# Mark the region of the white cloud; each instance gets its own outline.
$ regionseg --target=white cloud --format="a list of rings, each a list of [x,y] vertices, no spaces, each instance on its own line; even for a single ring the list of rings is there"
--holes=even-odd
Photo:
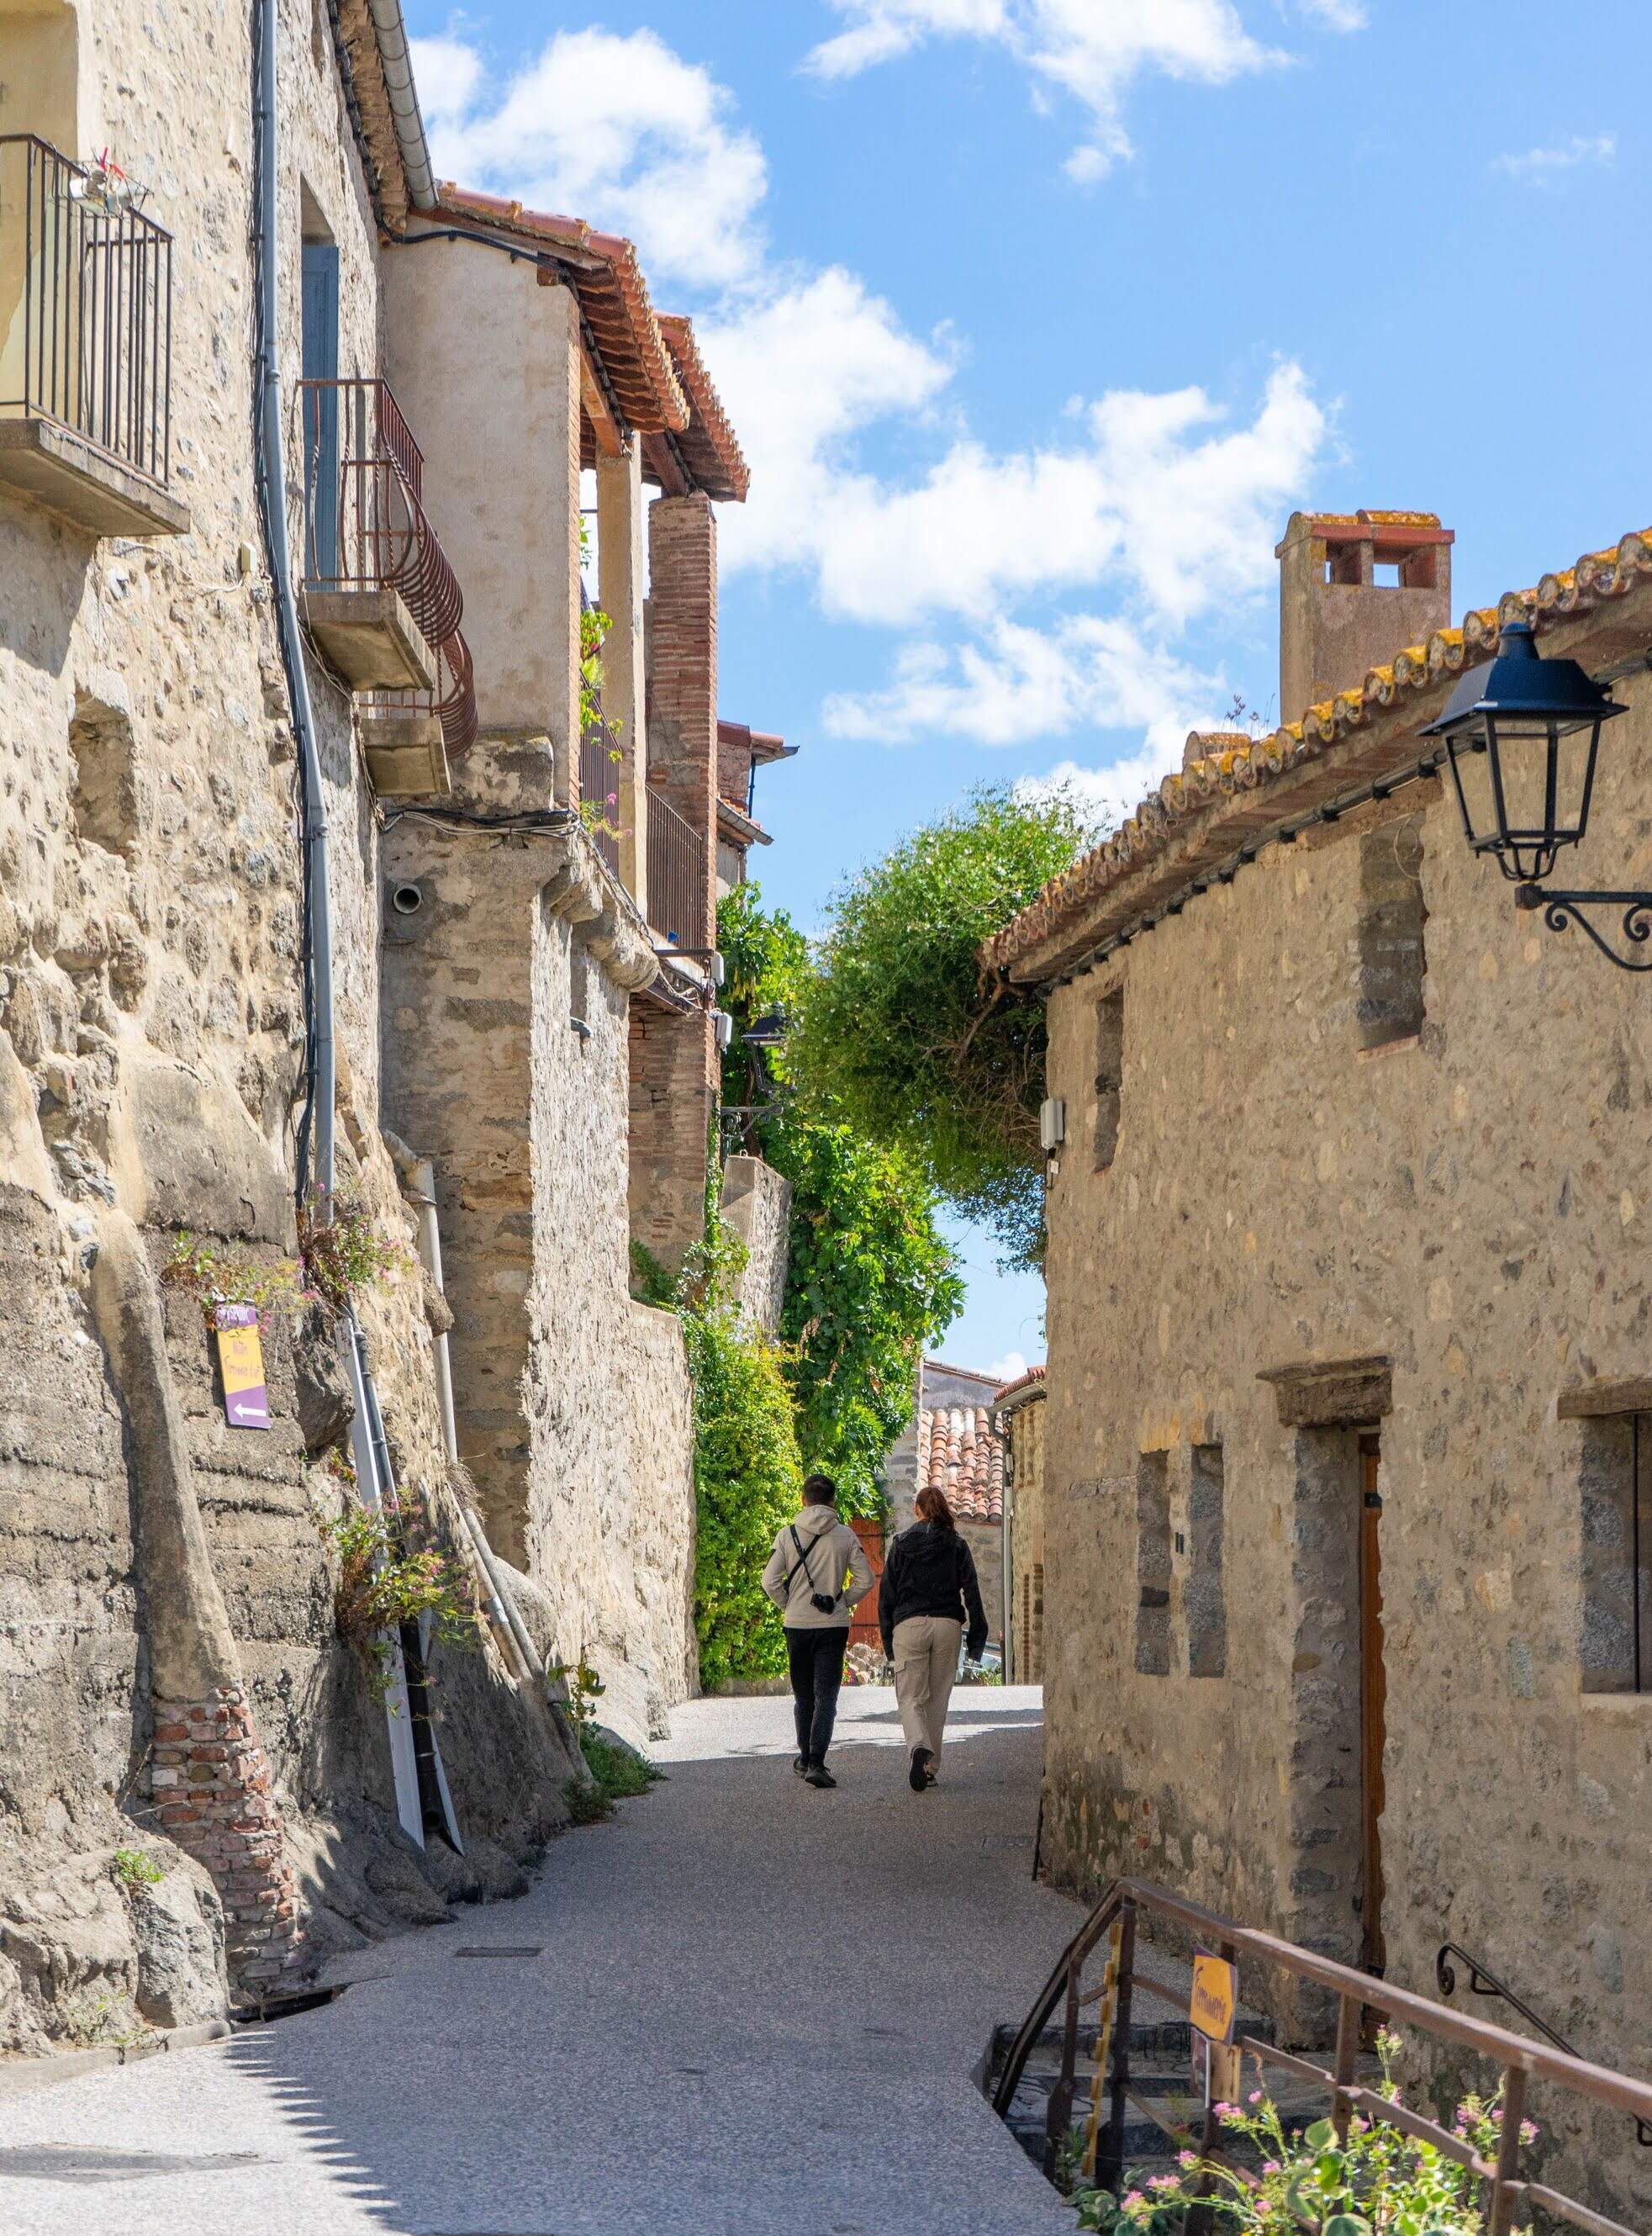
[[[993,41],[1008,49],[1032,76],[1035,98],[1048,85],[1063,89],[1090,113],[1089,135],[1068,160],[1067,169],[1079,181],[1093,181],[1134,152],[1119,115],[1124,96],[1136,78],[1148,71],[1214,84],[1275,64],[1285,58],[1251,38],[1231,0],[830,0],[849,26],[807,56],[804,68],[828,79],[844,77],[907,53],[930,38],[966,36]],[[1351,0],[1307,0],[1323,19],[1342,29],[1360,12]]]
[[[970,433],[952,389],[961,352],[947,327],[918,336],[850,270],[780,267],[770,260],[758,222],[767,181],[763,150],[733,118],[727,91],[651,33],[561,32],[502,85],[489,84],[478,53],[453,30],[415,49],[439,171],[633,236],[664,307],[681,288],[695,304],[699,344],[753,470],[749,502],[720,511],[724,571],[794,569],[829,616],[897,633],[888,686],[828,698],[823,718],[836,735],[892,740],[940,734],[998,746],[1112,728],[1144,735],[1144,763],[1174,765],[1184,733],[1223,702],[1218,677],[1190,664],[1178,641],[1199,616],[1268,585],[1276,525],[1324,445],[1328,419],[1295,365],[1278,365],[1249,418],[1235,418],[1201,388],[1072,398],[1038,442],[997,450]],[[1141,25],[1101,0],[837,0],[855,32],[906,41],[943,32],[1021,39],[1046,79],[1097,89],[1109,52],[1126,76],[1147,49]],[[1158,0],[1150,43],[1160,67],[1213,67],[1210,23],[1239,21],[1223,0]]]
[[[895,681],[882,692],[829,695],[823,710],[825,728],[836,736],[898,743],[922,734],[967,739],[982,745],[1007,746],[1084,729],[1129,729],[1144,732],[1150,757],[1177,763],[1189,729],[1215,726],[1212,710],[1221,700],[1220,680],[1198,674],[1157,644],[1131,620],[1074,614],[1044,629],[1000,618],[987,626],[975,641],[949,647],[927,640],[910,645],[898,656]]]
[[[502,88],[486,84],[480,57],[457,34],[410,42],[437,173],[470,186],[508,193],[533,207],[580,216],[635,239],[651,272],[715,287],[738,286],[754,277],[764,252],[754,219],[768,185],[764,157],[755,137],[729,123],[730,97],[705,69],[685,62],[650,30],[621,36],[588,30],[559,33]]]
[[[1000,1387],[1019,1379],[1027,1372],[1029,1362],[1019,1350],[1011,1350],[987,1368],[984,1372],[995,1379]]]
[[[1491,168],[1509,175],[1546,184],[1558,174],[1586,164],[1609,164],[1616,157],[1616,135],[1610,133],[1591,135],[1575,135],[1564,142],[1547,148],[1535,148],[1519,154],[1507,153],[1495,159]]]
[[[1078,439],[1000,454],[964,435],[921,471],[877,476],[857,465],[851,437],[888,414],[910,415],[938,397],[949,374],[942,352],[902,333],[889,310],[845,273],[828,273],[806,288],[703,331],[704,345],[753,466],[752,494],[742,517],[730,516],[724,549],[728,567],[794,565],[813,572],[824,609],[842,618],[910,627],[947,614],[986,624],[1015,600],[1108,582],[1121,586],[1160,625],[1180,628],[1221,597],[1251,594],[1269,577],[1277,519],[1324,443],[1327,418],[1295,365],[1275,367],[1253,421],[1234,428],[1203,391],[1110,392],[1085,408]]]
[[[1304,16],[1320,20],[1334,31],[1352,33],[1367,28],[1367,17],[1360,0],[1297,0]]]

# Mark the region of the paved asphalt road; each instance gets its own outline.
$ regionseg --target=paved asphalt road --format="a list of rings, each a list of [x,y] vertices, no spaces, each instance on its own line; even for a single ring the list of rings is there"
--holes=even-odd
[[[334,1969],[354,1983],[332,2005],[215,2044],[0,2100],[0,2232],[15,2236],[1071,2236],[1072,2220],[990,2112],[971,2080],[994,2022],[1020,2017],[1077,1918],[1072,1906],[1029,1880],[1041,1735],[1036,1692],[977,1689],[956,1695],[944,1785],[921,1798],[908,1792],[892,1693],[870,1687],[844,1692],[833,1793],[807,1789],[791,1776],[789,1702],[691,1703],[659,1752],[669,1780],[600,1826],[555,1841],[529,1895],[362,1952]],[[541,1943],[538,1956],[460,1961],[456,1950]]]

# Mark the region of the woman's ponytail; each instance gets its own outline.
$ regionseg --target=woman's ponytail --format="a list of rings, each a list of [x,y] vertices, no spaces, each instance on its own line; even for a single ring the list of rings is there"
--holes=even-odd
[[[920,1518],[943,1530],[951,1531],[956,1529],[955,1519],[944,1493],[938,1487],[931,1485],[921,1490],[915,1502],[915,1509]]]

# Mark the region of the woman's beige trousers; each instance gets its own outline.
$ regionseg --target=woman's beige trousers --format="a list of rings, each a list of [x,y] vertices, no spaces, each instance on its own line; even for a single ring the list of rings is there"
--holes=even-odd
[[[947,1707],[958,1664],[963,1627],[960,1619],[926,1615],[910,1616],[895,1624],[893,1634],[895,1686],[907,1747],[928,1746],[934,1759],[932,1767],[939,1765]]]

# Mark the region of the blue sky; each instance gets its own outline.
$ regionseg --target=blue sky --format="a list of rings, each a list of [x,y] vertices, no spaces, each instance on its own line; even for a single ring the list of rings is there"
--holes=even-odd
[[[1460,613],[1652,519],[1645,374],[1652,319],[1635,276],[1649,221],[1642,116],[1652,34],[1644,0],[1602,0],[1569,18],[1535,0],[663,0],[587,12],[516,0],[410,1],[419,87],[440,172],[632,236],[660,308],[687,311],[754,470],[748,505],[724,510],[721,711],[786,736],[802,753],[759,778],[763,891],[811,929],[843,876],[978,782],[1065,775],[1105,814],[1125,809],[1236,697],[1278,720],[1274,545],[1292,508],[1426,507],[1455,529],[1454,602]],[[1039,1285],[996,1274],[990,1243],[964,1234],[971,1299],[940,1348],[962,1365],[1041,1357]]]

